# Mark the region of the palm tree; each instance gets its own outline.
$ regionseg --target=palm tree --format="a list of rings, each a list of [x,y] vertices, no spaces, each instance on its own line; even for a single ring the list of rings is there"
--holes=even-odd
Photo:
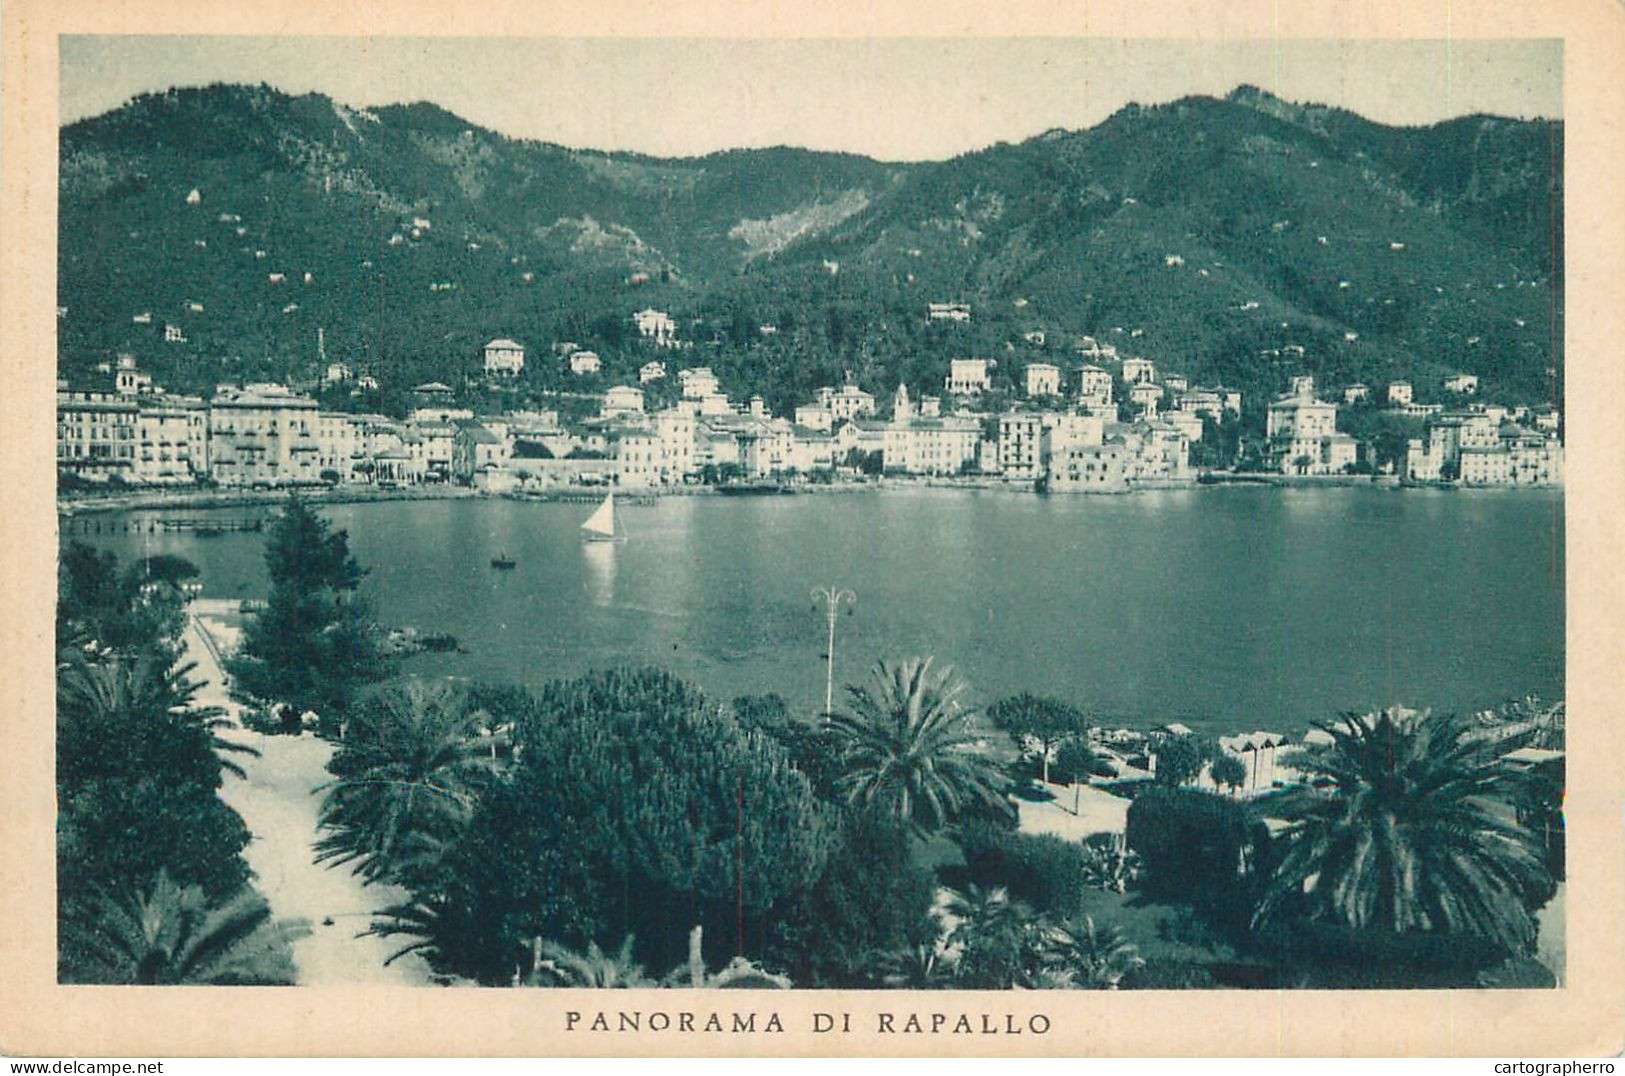
[[[1045,958],[1054,975],[1053,985],[1089,989],[1117,989],[1125,975],[1145,965],[1136,946],[1126,940],[1118,928],[1110,926],[1097,927],[1092,917],[1086,915],[1080,920],[1071,920],[1051,928],[1045,937]]]
[[[980,801],[1009,809],[998,788],[1001,779],[994,765],[976,746],[977,736],[960,701],[965,687],[949,668],[933,674],[930,659],[912,658],[896,664],[882,661],[874,668],[872,688],[848,687],[852,712],[833,715],[830,729],[844,747],[847,773],[840,783],[851,803],[903,822],[922,834],[936,831],[970,803]]]
[[[246,771],[227,755],[258,756],[259,752],[247,744],[222,736],[221,730],[236,726],[221,707],[194,703],[201,684],[190,679],[196,663],[181,664],[163,650],[136,655],[112,654],[93,658],[77,648],[59,652],[56,685],[59,738],[78,736],[83,747],[122,753],[123,764],[128,765],[131,745],[150,742],[162,753],[172,753],[178,748],[172,739],[155,740],[153,734],[163,731],[196,741],[199,749],[211,752],[220,769],[243,778]],[[99,739],[99,746],[86,742]]]
[[[260,895],[248,889],[218,907],[210,908],[201,888],[179,886],[162,871],[151,886],[143,890],[101,894],[65,907],[60,921],[61,976],[64,981],[112,984],[153,985],[201,984],[220,985],[291,985],[295,979],[289,944],[310,932],[307,923],[291,920],[272,922],[270,909]]]
[[[320,817],[325,834],[317,843],[317,862],[356,863],[355,870],[370,881],[422,879],[433,866],[450,837],[459,832],[472,814],[477,788],[496,767],[478,733],[486,715],[469,710],[461,693],[448,684],[409,683],[381,694],[350,722],[350,733],[331,766],[339,779],[323,787],[327,794]]]
[[[626,989],[656,986],[655,981],[646,976],[642,965],[635,962],[632,957],[633,937],[629,934],[615,953],[607,953],[592,941],[585,951],[576,951],[554,941],[536,938],[533,949],[533,968],[526,980],[528,985],[607,989],[612,988]]]
[[[1515,821],[1513,807],[1520,799],[1524,775],[1506,756],[1524,744],[1526,737],[1487,738],[1478,734],[1473,720],[1397,709],[1369,715],[1346,714],[1340,722],[1318,726],[1332,738],[1329,745],[1299,753],[1298,768],[1330,778],[1332,793],[1301,792],[1283,803],[1290,826],[1281,838],[1286,849],[1254,917],[1259,924],[1300,912],[1318,921],[1391,933],[1430,932],[1476,936],[1500,944],[1515,954],[1529,951],[1537,927],[1531,910],[1551,894],[1551,879],[1533,835]]]
[[[1023,901],[1012,898],[1005,887],[985,888],[972,883],[963,892],[948,890],[943,912],[953,925],[948,935],[949,951],[955,953],[955,977],[972,988],[1004,989],[1017,985],[1032,986],[1041,968],[1038,949],[1048,924]]]

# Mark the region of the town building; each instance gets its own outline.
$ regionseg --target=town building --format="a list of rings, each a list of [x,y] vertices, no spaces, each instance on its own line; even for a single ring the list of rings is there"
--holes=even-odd
[[[497,338],[484,345],[484,371],[487,377],[517,377],[523,370],[525,363],[525,351],[524,346],[508,338]]]
[[[999,417],[998,456],[998,469],[1006,481],[1019,482],[1035,481],[1042,476],[1042,440],[1044,429],[1040,415],[1033,412],[1010,412]]]
[[[947,392],[952,395],[972,395],[981,393],[991,388],[990,368],[995,364],[993,359],[951,359],[950,364],[950,372],[945,382]]]
[[[1128,358],[1123,360],[1121,368],[1123,382],[1127,384],[1147,383],[1156,381],[1156,369],[1153,361],[1145,358]]]
[[[1085,364],[1080,369],[1080,400],[1084,407],[1092,411],[1108,412],[1112,411],[1114,386],[1112,376],[1109,371],[1097,365]]]
[[[874,396],[866,392],[849,382],[838,392],[832,393],[828,399],[828,407],[834,423],[840,423],[864,416],[873,416],[876,412]]]
[[[604,395],[601,412],[606,417],[622,414],[641,414],[644,410],[644,392],[640,389],[623,385],[616,385],[607,390]]]
[[[597,375],[601,370],[602,364],[600,356],[595,352],[588,350],[575,350],[569,356],[570,369],[572,374],[578,376]]]
[[[616,426],[609,431],[608,435],[616,465],[616,482],[622,489],[646,489],[658,484],[660,472],[660,438],[653,430],[637,426]]]
[[[797,405],[794,414],[794,421],[796,426],[825,433],[832,431],[834,426],[834,415],[829,407],[816,404]]]
[[[667,373],[665,363],[658,361],[652,360],[642,365],[639,372],[640,384],[647,384],[653,381],[664,379]]]
[[[317,402],[280,384],[252,384],[215,396],[209,403],[209,475],[218,485],[226,487],[274,486],[306,484],[320,481]]]
[[[507,437],[479,420],[464,420],[456,423],[453,445],[452,475],[460,484],[491,492],[501,492],[513,487],[515,479],[510,466],[512,458],[512,445]]]
[[[943,320],[958,322],[968,322],[971,318],[971,309],[968,303],[941,303],[933,302],[928,304],[928,320],[938,321]]]
[[[1355,383],[1345,386],[1343,396],[1345,405],[1351,405],[1365,401],[1369,398],[1369,387],[1363,383]]]
[[[674,320],[667,312],[653,309],[645,309],[632,314],[633,320],[641,338],[659,347],[677,347],[677,326]]]
[[[1385,399],[1388,407],[1402,407],[1413,403],[1413,387],[1409,381],[1395,381],[1388,384]]]
[[[1267,410],[1266,430],[1271,468],[1285,474],[1318,475],[1342,473],[1357,461],[1357,444],[1353,438],[1336,430],[1337,404],[1314,398],[1312,380],[1295,382],[1297,391],[1287,393],[1270,404]]]
[[[115,478],[121,481],[131,481],[135,468],[139,431],[138,406],[134,400],[105,388],[70,389],[65,385],[59,385],[56,398],[57,418],[57,471],[85,480],[100,482]]]
[[[685,398],[699,400],[719,393],[720,385],[718,377],[707,367],[681,369],[678,374],[682,389],[682,394]]]
[[[682,485],[696,468],[694,462],[697,423],[693,414],[680,409],[668,409],[653,414],[651,424],[658,441],[657,478],[661,485],[670,486]]]
[[[1458,373],[1444,380],[1442,386],[1445,391],[1460,395],[1477,395],[1479,380],[1476,375]]]
[[[1131,383],[1129,390],[1130,403],[1140,410],[1143,416],[1148,419],[1156,417],[1163,392],[1162,387],[1154,382],[1142,381]]]
[[[1048,363],[1031,363],[1025,368],[1026,388],[1028,397],[1043,397],[1059,395],[1061,390],[1061,379],[1059,367]]]

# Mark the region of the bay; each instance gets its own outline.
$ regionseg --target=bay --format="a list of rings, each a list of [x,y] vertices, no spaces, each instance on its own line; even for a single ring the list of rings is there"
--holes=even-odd
[[[661,665],[700,684],[714,699],[777,691],[805,714],[822,709],[827,621],[812,588],[836,585],[857,593],[837,621],[836,684],[860,681],[877,658],[925,654],[959,669],[980,704],[1022,691],[1061,696],[1117,724],[1143,726],[1176,719],[1212,735],[1259,729],[1301,733],[1310,721],[1394,703],[1463,711],[1525,694],[1564,696],[1564,504],[1561,490],[1458,492],[1232,487],[1157,492],[1119,497],[1044,497],[995,491],[932,489],[754,498],[674,497],[620,511],[628,542],[583,544],[577,530],[593,506],[473,499],[324,506],[369,573],[362,589],[382,622],[455,635],[468,652],[407,658],[407,671],[529,684],[614,665]],[[149,529],[161,517],[244,519],[268,514],[267,508],[132,513],[105,519],[104,534],[72,535],[129,557],[174,552],[198,563],[209,596],[264,597],[263,533],[194,534]],[[513,571],[493,571],[489,559],[502,551],[519,562]]]

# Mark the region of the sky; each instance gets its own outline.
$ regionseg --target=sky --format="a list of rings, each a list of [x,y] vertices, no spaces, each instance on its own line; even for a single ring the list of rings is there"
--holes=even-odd
[[[1523,118],[1562,116],[1562,46],[1559,40],[1315,41],[1177,41],[1005,38],[796,40],[191,37],[149,36],[65,36],[60,39],[62,123],[114,109],[136,94],[216,82],[267,83],[287,93],[321,92],[355,108],[427,100],[502,134],[584,148],[691,157],[721,149],[783,145],[859,153],[887,160],[937,160],[1002,141],[1019,141],[1049,129],[1092,127],[1129,102],[1156,104],[1192,94],[1224,95],[1239,84],[1254,84],[1288,100],[1334,105],[1389,124],[1418,125],[1476,112]]]

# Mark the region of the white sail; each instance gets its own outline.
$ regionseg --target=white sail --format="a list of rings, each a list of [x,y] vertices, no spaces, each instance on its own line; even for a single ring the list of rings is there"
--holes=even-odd
[[[615,520],[613,498],[613,493],[609,493],[596,511],[581,525],[584,532],[591,536],[600,536],[606,538],[611,538],[615,536]]]

